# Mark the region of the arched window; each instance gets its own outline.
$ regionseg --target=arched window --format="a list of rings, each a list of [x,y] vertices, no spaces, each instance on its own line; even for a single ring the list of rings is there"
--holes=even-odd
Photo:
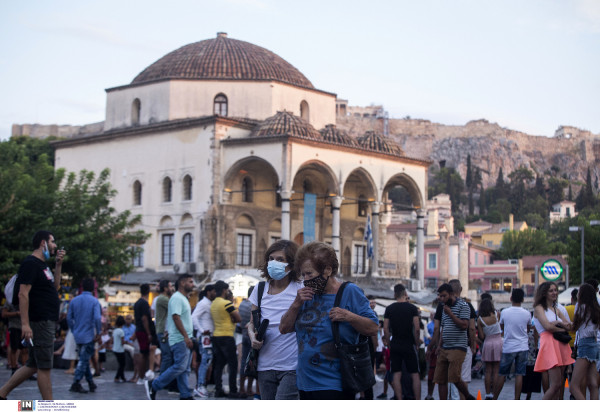
[[[187,233],[183,236],[182,241],[182,262],[192,262],[193,260],[193,237],[191,233]]]
[[[300,103],[300,117],[304,120],[308,122],[309,120],[309,107],[308,103],[304,100]]]
[[[227,116],[228,112],[228,101],[227,97],[223,94],[219,94],[215,97],[214,102],[214,114],[216,115],[223,116]]]
[[[142,203],[142,184],[137,180],[136,180],[133,185],[133,204],[136,205],[141,205]]]
[[[132,107],[131,117],[132,121],[132,125],[139,125],[140,121],[141,104],[140,100],[137,98],[133,100]]]
[[[162,186],[163,192],[163,202],[171,202],[172,200],[172,182],[170,178],[169,177],[165,177],[163,181],[163,188]]]
[[[191,200],[192,198],[192,179],[190,175],[186,175],[183,180],[183,199],[186,200]]]
[[[252,202],[253,200],[253,187],[252,180],[248,177],[244,177],[242,181],[242,202]]]

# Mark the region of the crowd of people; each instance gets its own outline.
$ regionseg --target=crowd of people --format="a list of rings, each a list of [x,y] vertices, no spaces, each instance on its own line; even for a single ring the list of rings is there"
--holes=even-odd
[[[112,352],[118,365],[113,383],[143,384],[148,398],[154,400],[162,389],[178,393],[181,400],[209,399],[208,384],[214,384],[213,398],[281,400],[374,399],[372,383],[357,391],[342,372],[341,346],[360,347],[360,342],[368,342],[371,369],[360,373],[376,377],[383,368],[383,391],[376,399],[432,399],[437,384],[439,399],[476,399],[468,388],[473,374],[481,374],[485,384],[485,399],[498,399],[508,377],[515,377],[514,400],[543,390],[543,399],[563,399],[566,378],[572,399],[598,399],[598,378],[600,309],[597,282],[591,281],[573,292],[571,305],[565,307],[558,303],[558,286],[552,282],[542,283],[535,292],[532,313],[523,308],[524,290],[513,288],[510,307],[498,311],[490,294],[481,294],[477,312],[469,300],[462,297],[462,286],[456,279],[439,286],[428,325],[401,283],[394,287],[395,302],[386,307],[382,322],[376,314],[374,297],[367,297],[357,285],[338,279],[339,263],[334,249],[324,242],[310,242],[300,247],[292,241],[280,240],[268,247],[260,266],[263,280],[249,289],[247,297],[236,307],[229,285],[224,280],[203,286],[193,309],[189,299],[195,287],[191,274],[180,275],[174,285],[168,280],[159,281],[156,297],[150,303],[150,285],[143,284],[132,315],[117,316],[112,325],[95,294],[97,285],[92,278],[83,279],[79,294],[63,307],[58,297],[62,262],[66,252],[57,248],[52,234],[41,230],[33,238],[33,253],[22,263],[14,286],[16,299],[8,295],[1,315],[8,320],[8,363],[13,376],[0,388],[0,400],[27,379],[37,379],[42,399],[52,399],[51,371],[53,355],[60,354],[72,364],[66,372],[74,374],[70,391],[84,394],[98,389],[93,377],[103,374],[108,352]],[[68,330],[64,344],[56,351],[54,339],[57,328]],[[57,256],[54,274],[46,264],[51,255]],[[125,374],[128,356],[134,372],[128,380]],[[422,398],[421,379],[427,379],[427,394]],[[222,383],[227,366],[228,388]]]

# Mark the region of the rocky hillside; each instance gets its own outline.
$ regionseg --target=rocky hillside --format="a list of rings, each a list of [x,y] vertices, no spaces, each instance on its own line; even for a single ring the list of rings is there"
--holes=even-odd
[[[485,186],[494,185],[501,166],[505,177],[521,166],[529,167],[539,174],[556,165],[560,170],[560,175],[565,173],[571,181],[584,182],[588,167],[590,167],[593,182],[600,174],[600,135],[593,135],[588,131],[566,126],[558,128],[556,137],[534,136],[501,127],[497,124],[482,120],[472,121],[463,126],[450,126],[419,119],[410,119],[389,119],[389,136],[398,142],[408,156],[429,159],[437,164],[441,161],[446,161],[446,166],[456,168],[464,178],[466,174],[466,159],[470,153],[473,165],[481,168]],[[346,116],[337,118],[337,126],[353,136],[358,137],[368,130],[374,130],[382,134],[384,125],[383,118]]]

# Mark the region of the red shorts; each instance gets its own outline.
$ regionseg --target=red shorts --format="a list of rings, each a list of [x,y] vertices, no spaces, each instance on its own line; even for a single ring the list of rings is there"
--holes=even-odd
[[[148,335],[144,332],[136,331],[135,333],[139,345],[140,351],[140,353],[145,354],[149,353],[149,347],[150,341]]]

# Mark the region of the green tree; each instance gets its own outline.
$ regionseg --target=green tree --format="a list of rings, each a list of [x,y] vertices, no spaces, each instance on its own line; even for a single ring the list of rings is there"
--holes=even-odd
[[[471,158],[470,154],[468,154],[467,159],[467,168],[465,182],[467,188],[471,189],[473,185],[473,176],[472,169]]]
[[[504,180],[502,167],[500,167],[498,175],[495,186],[495,194],[496,200],[499,199],[506,199],[508,196],[507,190],[506,183]]]
[[[21,137],[14,137],[7,141],[0,142],[0,281],[5,281],[16,272],[20,263],[31,251],[31,239],[34,233],[41,228],[46,228],[51,226],[53,222],[53,206],[56,193],[63,175],[62,171],[55,172],[52,164],[54,155],[48,142],[53,139],[40,140]]]
[[[502,245],[497,252],[498,257],[502,259],[519,259],[524,256],[535,255],[542,255],[549,254],[552,249],[546,233],[544,230],[537,230],[529,228],[523,231],[508,231],[504,233],[502,240]]]
[[[548,187],[549,185],[548,193],[548,201],[550,205],[553,205],[563,200],[564,200],[564,189],[568,186],[568,182],[560,178],[552,177],[548,179]]]
[[[461,194],[464,189],[464,183],[459,173],[453,168],[448,168],[444,167],[433,171],[429,183],[429,198],[430,198],[440,193],[445,193],[449,195],[452,203],[452,211],[455,213],[459,211],[461,200]]]

